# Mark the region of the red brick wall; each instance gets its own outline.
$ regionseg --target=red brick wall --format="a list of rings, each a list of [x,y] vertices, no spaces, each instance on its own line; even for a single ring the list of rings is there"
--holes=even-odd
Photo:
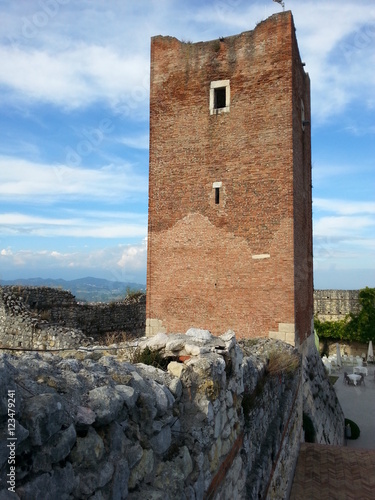
[[[296,39],[293,32],[293,103],[293,139],[294,163],[294,231],[295,279],[295,319],[296,333],[301,343],[311,334],[311,323],[313,315],[313,264],[312,241],[312,205],[311,150],[311,120],[310,97],[310,81],[302,66]],[[302,103],[303,101],[305,126],[302,122]]]
[[[267,336],[270,330],[277,331],[279,323],[295,324],[295,251],[300,252],[294,234],[303,245],[309,240],[308,207],[303,212],[304,229],[293,215],[303,201],[295,201],[295,172],[299,167],[310,168],[310,160],[296,154],[296,145],[307,156],[307,138],[297,137],[294,112],[296,93],[301,92],[309,102],[308,91],[300,88],[304,81],[302,68],[299,81],[292,64],[297,58],[292,17],[288,11],[274,16],[259,24],[254,30],[213,42],[183,43],[172,37],[153,37],[151,47],[150,158],[147,296],[146,317],[160,320],[167,332],[184,331],[191,326],[206,328],[216,335],[232,328],[239,337]],[[230,112],[210,115],[209,108],[210,82],[230,79]],[[215,204],[213,182],[222,182],[219,205]],[[269,258],[257,259],[258,254],[270,254]],[[307,287],[304,281],[303,294]]]

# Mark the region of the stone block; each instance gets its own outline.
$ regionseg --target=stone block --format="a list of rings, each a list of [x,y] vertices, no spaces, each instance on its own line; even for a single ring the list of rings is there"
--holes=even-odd
[[[293,323],[279,323],[278,328],[279,332],[292,333],[296,332],[295,331],[295,324]]]
[[[65,410],[64,403],[61,397],[56,394],[40,394],[25,400],[25,406],[22,418],[22,425],[29,431],[32,444],[37,445],[42,445],[54,434],[60,430],[65,416]]]
[[[168,365],[168,367],[167,368],[169,373],[175,377],[179,377],[180,378],[185,370],[186,370],[186,366],[182,363],[174,362],[176,361],[171,361]]]

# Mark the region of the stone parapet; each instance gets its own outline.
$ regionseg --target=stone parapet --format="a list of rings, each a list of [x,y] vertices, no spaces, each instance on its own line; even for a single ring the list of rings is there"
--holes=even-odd
[[[102,498],[157,499],[286,498],[290,487],[302,432],[302,387],[300,357],[296,350],[284,343],[268,339],[237,342],[234,333],[230,331],[216,338],[205,330],[190,329],[184,334],[159,334],[151,338],[144,337],[118,345],[112,352],[103,347],[81,349],[61,354],[31,353],[14,356],[5,353],[0,356],[0,385],[15,390],[15,411],[17,442],[15,449],[17,481],[15,491],[19,498],[34,498],[42,491],[52,491],[56,498]],[[0,455],[0,484],[5,486],[8,467],[5,455]],[[6,435],[6,408],[0,400],[0,435]],[[163,369],[141,363],[152,356]]]

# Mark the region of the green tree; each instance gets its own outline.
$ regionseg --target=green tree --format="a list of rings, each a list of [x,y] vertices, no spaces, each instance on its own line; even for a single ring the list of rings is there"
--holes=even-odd
[[[361,305],[361,309],[357,315],[350,313],[350,321],[348,324],[348,330],[350,333],[353,340],[356,339],[363,341],[373,340],[375,337],[375,288],[366,287],[365,289],[361,289],[359,293],[359,301]]]

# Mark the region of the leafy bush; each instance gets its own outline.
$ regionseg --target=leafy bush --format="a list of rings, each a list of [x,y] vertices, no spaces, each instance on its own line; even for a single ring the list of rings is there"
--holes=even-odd
[[[349,320],[349,315],[345,319],[336,321],[322,321],[317,318],[314,319],[314,327],[320,339],[323,338],[333,338],[345,340],[350,340],[350,334],[347,327]]]

